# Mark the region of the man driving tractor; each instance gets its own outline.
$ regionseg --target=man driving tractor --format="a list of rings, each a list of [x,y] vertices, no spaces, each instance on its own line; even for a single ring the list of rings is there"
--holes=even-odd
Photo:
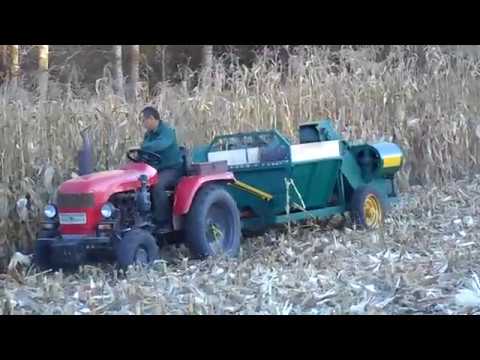
[[[157,154],[161,158],[149,160],[149,164],[158,170],[159,182],[156,184],[152,193],[153,198],[154,210],[153,220],[157,223],[159,228],[166,231],[170,228],[171,208],[166,190],[175,187],[180,179],[183,175],[183,159],[177,142],[175,130],[166,123],[160,119],[159,112],[154,108],[150,106],[143,109],[141,113],[143,124],[147,131],[140,149]]]

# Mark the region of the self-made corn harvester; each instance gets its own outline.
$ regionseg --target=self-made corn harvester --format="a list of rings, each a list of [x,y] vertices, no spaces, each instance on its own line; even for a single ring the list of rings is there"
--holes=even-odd
[[[81,264],[89,260],[107,259],[116,262],[122,267],[137,263],[150,263],[159,257],[161,246],[167,242],[183,240],[195,258],[222,254],[233,257],[239,253],[241,234],[258,234],[276,224],[330,216],[350,212],[358,225],[370,229],[382,226],[388,204],[397,197],[393,179],[405,160],[398,145],[389,142],[353,144],[341,138],[328,119],[323,121],[304,124],[299,127],[299,144],[293,144],[276,130],[232,134],[215,137],[211,143],[194,148],[190,156],[184,155],[184,175],[175,187],[169,190],[172,208],[171,229],[158,228],[152,215],[165,210],[157,207],[150,194],[160,175],[148,163],[158,155],[134,149],[126,153],[130,162],[116,170],[91,173],[67,181],[60,186],[56,202],[45,207],[44,220],[36,243],[35,260],[41,268],[55,268]]]

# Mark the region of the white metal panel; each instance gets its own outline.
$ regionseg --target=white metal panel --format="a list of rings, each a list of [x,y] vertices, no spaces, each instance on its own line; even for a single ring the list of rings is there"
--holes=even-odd
[[[249,148],[247,149],[239,149],[223,151],[213,152],[208,153],[208,162],[223,161],[227,161],[228,166],[237,165],[243,165],[249,163],[259,163],[259,148]],[[248,154],[248,160],[247,157],[247,152]]]
[[[233,150],[213,152],[208,153],[208,162],[222,161],[226,161],[229,166],[233,165],[237,165],[246,163],[246,153],[244,149],[239,149],[237,150]]]
[[[292,162],[296,162],[311,161],[319,160],[331,158],[336,158],[341,157],[340,150],[340,141],[336,140],[331,141],[326,141],[311,143],[291,145]]]
[[[247,159],[249,164],[254,163],[258,163],[259,161],[259,148],[249,148],[247,149],[248,155],[248,159]]]

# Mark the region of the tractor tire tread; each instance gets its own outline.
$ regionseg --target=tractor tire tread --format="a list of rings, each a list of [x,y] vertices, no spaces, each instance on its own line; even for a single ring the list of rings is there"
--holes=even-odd
[[[159,250],[155,237],[147,231],[139,229],[133,229],[123,236],[116,246],[116,256],[118,264],[122,269],[128,268],[128,266],[133,264],[136,251],[139,246],[143,246],[148,255],[149,263],[151,263],[160,257]]]
[[[240,246],[241,228],[239,211],[235,202],[231,195],[221,186],[216,184],[207,184],[198,191],[195,197],[191,208],[186,218],[185,235],[185,241],[194,258],[204,258],[212,254],[210,247],[203,237],[198,235],[202,233],[203,225],[202,220],[204,220],[207,209],[217,198],[226,203],[233,213],[234,223],[234,236],[233,243],[230,250],[231,256],[235,256],[239,253]]]

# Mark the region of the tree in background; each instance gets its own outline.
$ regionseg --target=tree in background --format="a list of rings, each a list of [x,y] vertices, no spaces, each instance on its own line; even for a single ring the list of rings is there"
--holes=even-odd
[[[205,69],[210,70],[212,69],[213,61],[213,45],[203,45],[202,54],[202,65]]]
[[[38,61],[39,81],[39,85],[40,101],[42,102],[47,99],[48,87],[48,80],[49,58],[49,45],[38,45]]]
[[[19,45],[11,45],[10,50],[10,67],[9,71],[11,80],[15,87],[17,84],[19,72]]]
[[[158,47],[159,51],[158,50],[159,56],[156,57],[161,59],[160,60],[161,66],[160,77],[161,81],[165,81],[167,78],[167,66],[166,68],[167,60],[167,49],[168,45],[161,45]]]
[[[48,45],[48,89],[53,81],[68,84],[75,78],[75,91],[82,89],[93,90],[98,79],[105,77],[105,65],[112,64],[113,89],[117,94],[125,96],[130,102],[138,96],[138,82],[140,78],[146,81],[148,89],[154,89],[159,82],[168,82],[173,85],[183,82],[188,72],[182,71],[187,67],[195,73],[202,72],[204,76],[210,76],[215,55],[233,55],[220,57],[225,65],[234,62],[241,66],[251,67],[257,57],[272,53],[283,69],[287,68],[290,56],[300,50],[303,46],[259,45],[167,45],[90,45]],[[31,46],[3,45],[0,49],[0,78],[15,82],[21,71],[24,86],[30,87],[32,82],[39,82],[37,74],[39,67],[37,51],[38,45]],[[414,52],[417,56],[417,70],[421,72],[426,60],[424,46],[402,46],[407,57]],[[343,45],[321,45],[325,51],[330,51],[332,62],[336,64],[340,61],[340,51]],[[376,62],[384,61],[395,47],[386,45],[377,47]],[[194,87],[199,79],[195,76],[188,78],[188,83]],[[360,49],[364,46],[347,46],[353,50]],[[442,45],[442,51],[447,49]],[[461,51],[466,51],[463,45]],[[36,51],[30,51],[32,47]]]
[[[113,53],[114,57],[113,66],[113,73],[114,79],[113,84],[113,88],[116,95],[123,97],[125,96],[123,84],[124,79],[123,75],[122,64],[122,45],[113,45]]]
[[[130,51],[129,82],[128,101],[135,102],[137,98],[137,87],[139,76],[139,69],[140,49],[140,45],[129,45]]]
[[[201,66],[203,71],[205,84],[206,84],[211,77],[213,64],[213,45],[203,45],[202,50]]]
[[[0,45],[0,80],[3,80],[6,76],[8,65],[7,57],[8,55],[8,51],[7,45]]]

